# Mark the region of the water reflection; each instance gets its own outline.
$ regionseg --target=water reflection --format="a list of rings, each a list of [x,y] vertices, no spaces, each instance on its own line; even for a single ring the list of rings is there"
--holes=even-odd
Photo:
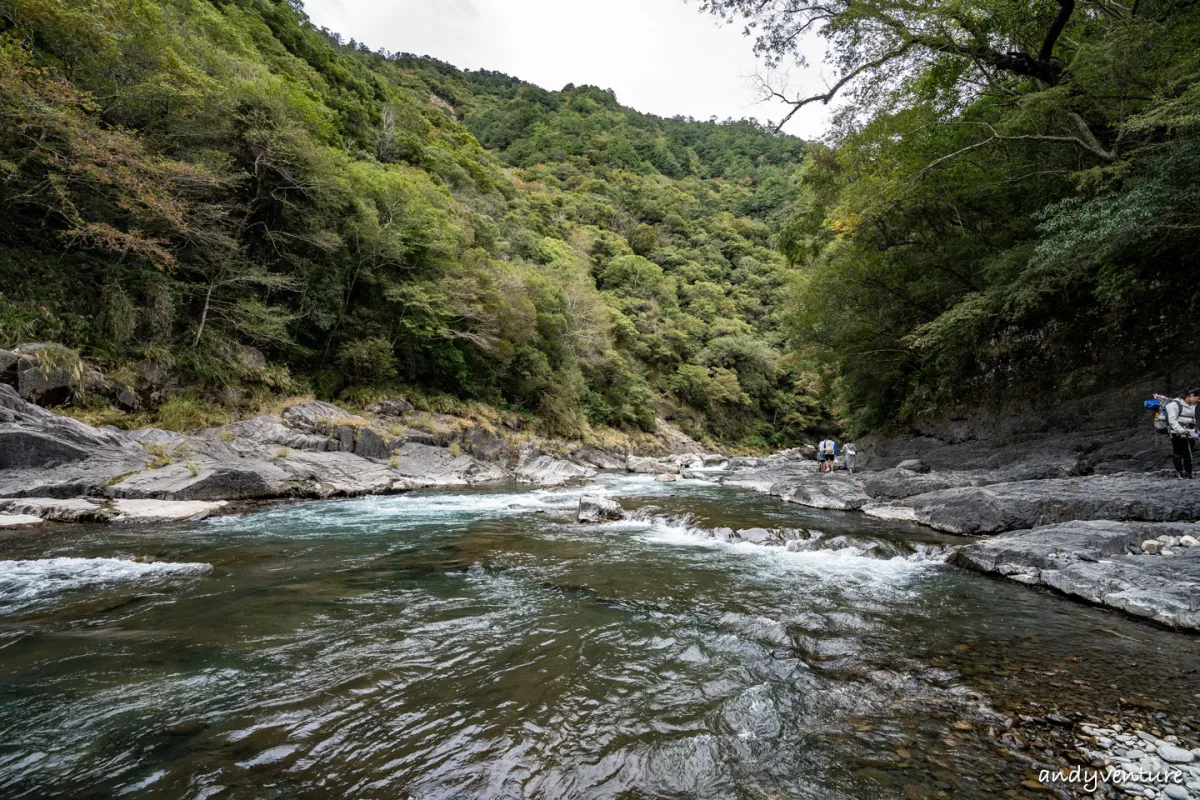
[[[1164,706],[1177,726],[1195,715],[1193,640],[911,556],[916,545],[946,538],[853,515],[809,511],[699,481],[664,484],[624,475],[602,477],[595,486],[558,491],[499,489],[278,506],[257,514],[164,529],[91,529],[4,538],[0,582],[0,795],[9,796],[260,797],[766,797],[977,796],[1028,791],[1029,758],[1045,758],[1041,728],[1017,719],[1143,705],[1147,715]],[[850,549],[794,552],[707,537],[721,526],[806,528],[885,541],[896,557],[870,558]],[[599,526],[576,526],[571,514],[583,491],[613,495],[645,519]],[[1015,718],[1030,744],[1018,757],[1007,754],[999,738]]]

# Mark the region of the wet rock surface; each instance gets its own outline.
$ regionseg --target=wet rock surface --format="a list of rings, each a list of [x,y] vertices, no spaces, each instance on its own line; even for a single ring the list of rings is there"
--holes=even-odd
[[[577,520],[582,523],[596,523],[604,521],[614,521],[623,519],[626,515],[623,509],[617,501],[607,498],[591,495],[585,495],[580,498],[577,516]]]
[[[797,452],[756,459],[734,459],[724,484],[762,491],[788,502],[823,509],[859,510],[876,519],[918,523],[949,534],[996,536],[958,549],[951,562],[972,570],[1055,591],[1172,627],[1200,631],[1200,525],[1200,496],[1193,482],[1144,473],[1056,476],[1056,468],[1041,456],[988,469],[937,470],[921,460],[895,458],[898,466],[851,475],[844,472],[816,473],[816,465],[803,453]]]
[[[1162,556],[1161,542],[1194,533],[1199,526],[1191,524],[1097,521],[1078,521],[1004,534],[958,549],[950,562],[966,568],[1033,586],[1043,586],[1081,600],[1111,608],[1173,627],[1200,631],[1200,548],[1179,547]],[[1147,541],[1154,541],[1158,547],[1145,547]]]

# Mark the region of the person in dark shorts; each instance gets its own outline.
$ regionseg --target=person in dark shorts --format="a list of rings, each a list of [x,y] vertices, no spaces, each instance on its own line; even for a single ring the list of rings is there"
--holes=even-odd
[[[1188,389],[1184,396],[1170,401],[1166,404],[1167,423],[1172,445],[1173,463],[1180,479],[1193,479],[1193,452],[1197,437],[1196,405],[1200,403],[1200,388]]]

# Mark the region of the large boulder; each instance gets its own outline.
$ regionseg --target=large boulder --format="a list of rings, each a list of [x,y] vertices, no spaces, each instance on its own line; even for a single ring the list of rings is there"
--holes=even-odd
[[[590,495],[583,495],[580,500],[578,511],[578,521],[582,523],[596,523],[604,521],[621,520],[625,515],[623,509],[617,501],[606,498]]]
[[[358,429],[353,442],[353,452],[360,457],[381,460],[385,460],[389,458],[393,449],[393,443],[390,439],[386,439],[373,429],[364,427]]]
[[[681,470],[677,464],[653,458],[631,455],[627,457],[625,466],[627,471],[633,473],[648,474],[677,473]]]
[[[128,437],[118,432],[97,429],[73,419],[56,415],[22,399],[12,387],[0,383],[0,488],[11,475],[4,471],[53,470],[72,463],[95,462],[101,470],[110,470],[113,461],[125,465],[133,463],[141,464],[148,460],[144,451]],[[0,496],[15,496],[0,489]]]
[[[1004,534],[958,549],[949,560],[956,565],[983,573],[1003,577],[1027,585],[1045,586],[1075,598],[1153,620],[1172,627],[1200,630],[1200,551],[1192,547],[1168,556],[1142,553],[1141,542],[1183,536],[1196,525],[1176,523],[1119,522],[1108,520],[1074,521]]]
[[[871,498],[865,493],[862,480],[855,476],[838,473],[811,473],[786,480],[772,487],[769,493],[781,497],[784,501],[815,508],[835,510],[859,510],[870,502]]]
[[[527,450],[522,455],[515,469],[515,475],[519,481],[544,486],[557,486],[592,477],[597,473],[596,469],[542,454],[535,455]]]
[[[410,403],[402,399],[394,398],[381,401],[374,409],[376,413],[386,416],[390,416],[399,417],[414,410],[414,406]]]
[[[18,363],[18,388],[20,396],[25,400],[45,406],[54,406],[66,404],[73,396],[73,377],[71,372],[63,366],[52,366],[40,364],[38,359],[23,356]]]
[[[0,349],[0,383],[4,383],[15,386],[18,380],[17,367],[19,356],[11,351]]]
[[[313,434],[330,435],[339,427],[355,428],[369,426],[369,420],[350,413],[332,404],[314,400],[289,406],[283,409],[281,416],[283,424],[301,432]]]

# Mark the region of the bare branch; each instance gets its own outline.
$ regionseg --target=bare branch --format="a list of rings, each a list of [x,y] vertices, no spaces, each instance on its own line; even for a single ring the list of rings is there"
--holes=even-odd
[[[915,42],[909,41],[897,50],[892,51],[873,61],[860,65],[837,81],[827,92],[801,99],[792,100],[781,93],[771,88],[763,80],[763,86],[769,98],[775,98],[789,104],[793,107],[782,120],[775,126],[774,130],[777,134],[794,115],[807,105],[818,101],[827,105],[845,85],[867,71],[876,69],[897,58],[901,57],[911,49]]]

